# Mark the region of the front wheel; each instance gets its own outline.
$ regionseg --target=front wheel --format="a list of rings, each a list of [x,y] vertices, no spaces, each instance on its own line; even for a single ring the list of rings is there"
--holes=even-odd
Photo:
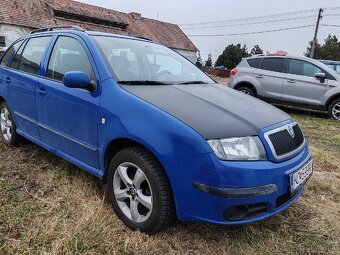
[[[338,120],[336,121],[340,121],[340,99],[337,99],[331,103],[328,110],[329,116],[333,119]]]
[[[153,234],[158,232],[170,225],[175,218],[175,208],[171,188],[167,177],[158,161],[147,151],[140,147],[133,147],[122,150],[112,160],[109,166],[108,175],[108,192],[113,208],[117,215],[127,226],[133,230],[139,230],[149,234]]]
[[[20,135],[17,134],[16,129],[16,125],[6,102],[2,102],[0,106],[0,128],[2,140],[3,140],[5,144],[9,145],[14,146],[20,143],[21,139]]]

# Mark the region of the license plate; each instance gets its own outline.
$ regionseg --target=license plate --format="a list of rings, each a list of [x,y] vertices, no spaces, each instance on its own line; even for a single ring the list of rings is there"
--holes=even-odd
[[[291,192],[293,193],[297,189],[309,179],[313,172],[313,161],[311,160],[301,168],[295,172],[291,174],[290,175],[290,182]]]

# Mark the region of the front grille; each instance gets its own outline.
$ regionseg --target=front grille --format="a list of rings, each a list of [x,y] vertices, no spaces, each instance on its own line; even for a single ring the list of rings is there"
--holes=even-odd
[[[274,133],[269,134],[268,137],[277,157],[281,157],[293,152],[299,148],[304,142],[304,137],[302,132],[298,124],[296,124],[292,126],[295,135],[293,136],[292,137],[288,130],[288,125],[281,129],[281,130]]]

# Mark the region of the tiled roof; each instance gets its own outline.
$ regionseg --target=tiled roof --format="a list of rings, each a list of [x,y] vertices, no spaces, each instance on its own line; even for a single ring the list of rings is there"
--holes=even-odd
[[[16,25],[22,26],[34,29],[48,26],[65,25],[69,24],[78,25],[87,30],[99,31],[127,35],[144,37],[148,38],[172,48],[186,50],[197,51],[197,48],[177,25],[146,18],[142,17],[135,13],[128,14],[95,6],[69,0],[1,0],[0,9],[0,23]]]

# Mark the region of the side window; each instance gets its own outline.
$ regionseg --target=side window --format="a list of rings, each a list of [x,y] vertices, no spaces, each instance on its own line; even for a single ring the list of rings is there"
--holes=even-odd
[[[36,38],[33,38],[29,40],[24,49],[22,53],[18,62],[18,65],[17,69],[28,73],[34,74],[38,74],[39,69],[41,60],[44,53],[47,47],[51,37],[40,37]]]
[[[325,72],[316,66],[310,63],[300,60],[291,59],[289,64],[288,73],[296,75],[298,75],[310,77],[314,77],[316,73],[323,73]]]
[[[255,58],[253,59],[248,59],[247,61],[250,67],[257,68],[258,68],[263,58]]]
[[[284,58],[265,58],[262,63],[261,65],[261,69],[276,72],[284,72],[284,68],[286,59]]]
[[[1,61],[0,66],[8,66],[8,64],[13,55],[14,54],[16,53],[22,42],[22,40],[18,42],[11,46],[7,52],[5,54]]]
[[[75,39],[70,37],[60,36],[54,46],[49,62],[48,66],[47,77],[55,80],[62,81],[64,76],[66,72],[73,71],[81,71],[86,73],[91,81],[95,81],[95,76],[88,57],[84,49],[80,43]]]
[[[17,69],[18,65],[18,63],[20,59],[22,52],[25,47],[25,46],[27,43],[27,41],[25,42],[21,45],[19,49],[15,55],[10,65],[11,68],[13,68]]]

